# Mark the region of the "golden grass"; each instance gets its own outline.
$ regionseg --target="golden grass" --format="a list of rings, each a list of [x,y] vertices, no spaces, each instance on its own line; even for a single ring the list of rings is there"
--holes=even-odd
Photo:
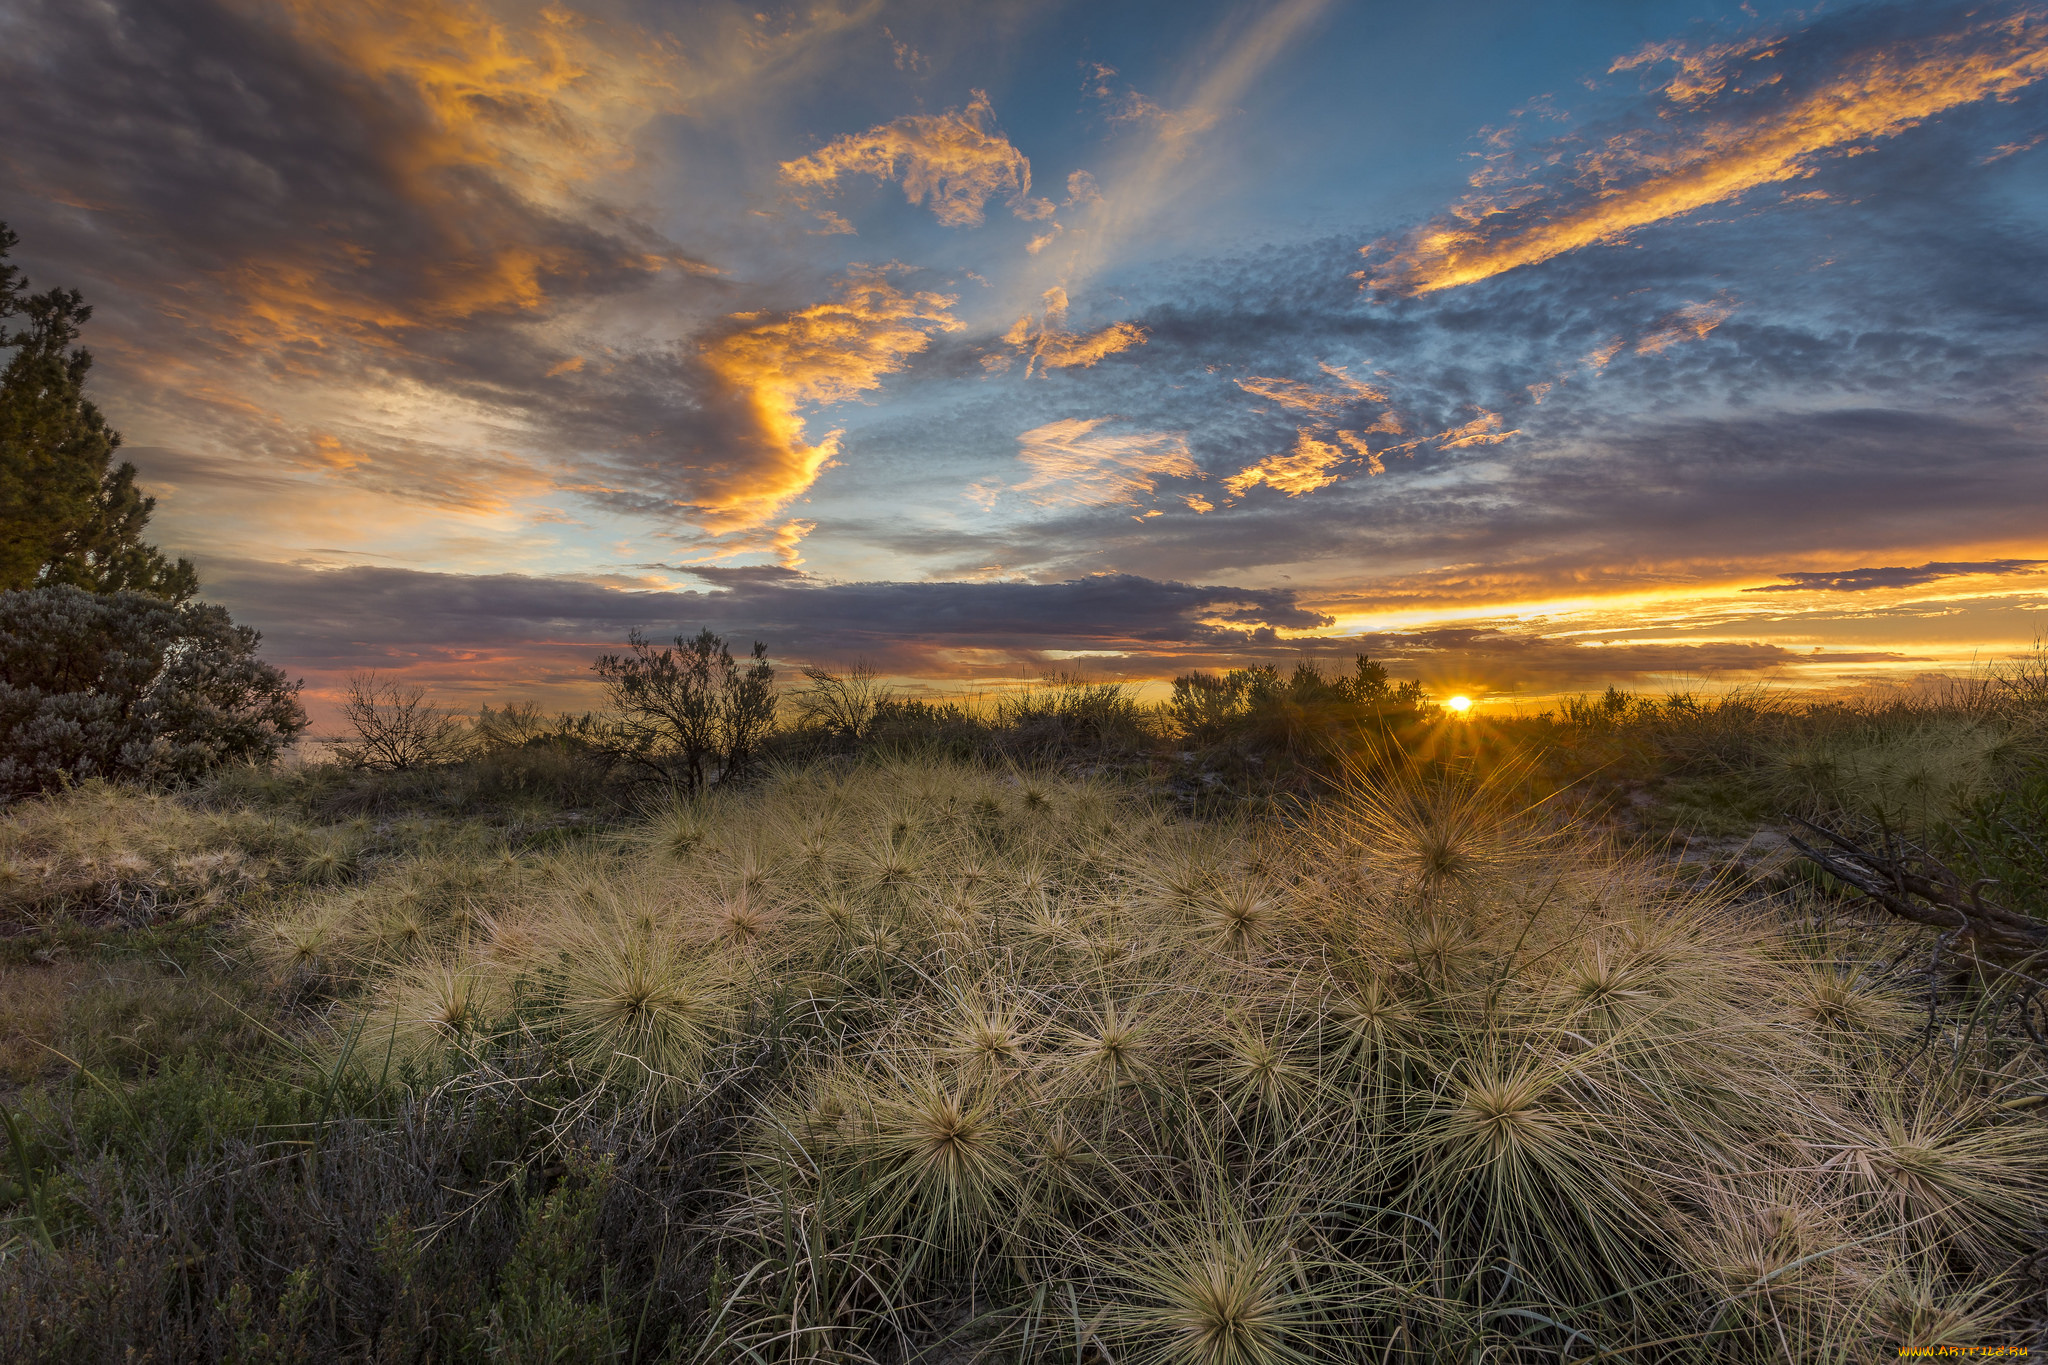
[[[254,814],[223,815],[197,811],[168,796],[92,782],[59,797],[16,803],[0,821],[0,921],[37,923],[58,915],[140,921],[171,915],[193,918],[225,909],[241,896],[296,867],[308,848],[305,832],[285,821]]]
[[[1999,1101],[2042,1087],[2039,1061],[1949,1022],[1923,1051],[1925,1013],[1886,936],[1743,905],[1506,806],[1503,787],[1436,779],[1353,786],[1303,826],[1193,826],[1094,783],[905,760],[770,772],[753,791],[660,810],[614,846],[500,868],[479,882],[421,867],[250,919],[247,936],[278,976],[318,974],[425,1064],[460,1072],[495,1045],[542,1046],[565,1077],[666,1118],[722,1105],[734,1114],[722,1212],[702,1230],[761,1271],[719,1317],[722,1349],[774,1359],[861,1358],[949,1293],[977,1306],[976,1331],[1074,1358],[1245,1365],[1292,1361],[1679,1349],[1708,1360],[1843,1360],[1845,1341],[1940,1341],[2005,1320],[2018,1302],[2009,1272],[2048,1215],[2048,1127]]]

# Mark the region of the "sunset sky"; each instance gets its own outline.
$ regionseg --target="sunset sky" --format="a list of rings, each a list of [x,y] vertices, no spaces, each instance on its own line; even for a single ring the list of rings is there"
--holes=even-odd
[[[588,700],[588,660],[637,625],[661,636],[709,625],[791,663],[869,660],[890,673],[976,687],[1064,668],[1107,678],[1369,651],[1439,687],[1491,698],[1605,686],[1844,685],[1974,667],[2029,647],[2048,625],[2048,8],[2000,3],[1722,4],[1706,0],[848,3],[774,8],[619,0],[13,0],[0,10],[0,211],[35,287],[77,286],[93,304],[94,391],[159,504],[153,531],[319,700],[353,668],[405,672],[453,699]]]

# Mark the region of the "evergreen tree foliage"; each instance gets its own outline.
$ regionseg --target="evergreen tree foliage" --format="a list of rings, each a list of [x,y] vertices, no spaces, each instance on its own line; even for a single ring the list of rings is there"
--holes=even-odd
[[[13,351],[0,375],[0,589],[24,589],[38,584],[69,585],[95,592],[139,592],[181,603],[197,591],[196,572],[188,560],[170,561],[140,539],[155,504],[136,489],[134,465],[111,463],[121,439],[82,390],[93,357],[75,344],[92,311],[77,291],[58,289],[30,295],[25,277],[4,259],[19,238],[0,223],[0,349]],[[27,326],[10,330],[4,320],[25,317]]]
[[[94,593],[66,585],[0,592],[0,799],[24,796],[85,779],[181,781],[228,762],[268,762],[308,724],[297,697],[300,686],[255,656],[259,633],[234,624],[225,608],[203,603],[176,603],[138,592]]]

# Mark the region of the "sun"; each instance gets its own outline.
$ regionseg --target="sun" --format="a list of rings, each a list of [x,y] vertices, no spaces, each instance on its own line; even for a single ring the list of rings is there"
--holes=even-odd
[[[1450,698],[1447,704],[1452,711],[1461,715],[1467,712],[1472,704],[1470,699],[1462,694]]]

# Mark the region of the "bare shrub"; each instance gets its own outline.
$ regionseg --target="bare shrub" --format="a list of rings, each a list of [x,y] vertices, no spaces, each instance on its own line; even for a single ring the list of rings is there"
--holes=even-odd
[[[368,671],[351,675],[341,711],[355,738],[331,741],[335,758],[349,766],[370,771],[408,771],[452,762],[461,756],[465,738],[463,720],[429,699],[423,687],[403,684]]]
[[[2037,716],[2048,714],[2048,638],[2037,637],[2030,651],[1994,668],[1991,677],[2006,708]]]
[[[808,684],[791,695],[795,717],[800,726],[822,730],[835,738],[857,743],[868,736],[877,718],[895,700],[894,691],[879,682],[874,668],[863,660],[859,660],[839,674],[817,667],[806,667],[803,672]]]

